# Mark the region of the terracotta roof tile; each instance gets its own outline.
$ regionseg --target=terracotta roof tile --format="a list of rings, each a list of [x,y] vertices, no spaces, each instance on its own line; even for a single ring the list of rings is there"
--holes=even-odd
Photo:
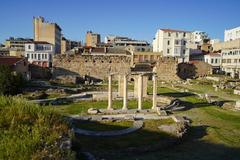
[[[0,57],[0,65],[9,65],[10,66],[16,64],[18,62],[23,60],[24,59],[26,58],[21,58],[15,57],[5,56],[7,57],[3,56],[5,57]]]

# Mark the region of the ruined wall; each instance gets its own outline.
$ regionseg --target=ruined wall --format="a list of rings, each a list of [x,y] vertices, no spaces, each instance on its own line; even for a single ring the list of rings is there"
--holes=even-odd
[[[126,55],[119,55],[115,54],[117,55],[75,55],[73,56],[59,55],[53,58],[53,78],[58,78],[56,77],[66,75],[81,76],[87,76],[98,79],[107,79],[109,72],[114,73],[125,73],[130,71],[131,57],[130,57]],[[114,75],[114,79],[118,79],[118,77]]]
[[[156,64],[156,69],[157,75],[159,80],[168,81],[173,81],[180,80],[180,79],[177,74],[178,68],[178,64],[177,59],[170,57],[161,57],[157,63]]]

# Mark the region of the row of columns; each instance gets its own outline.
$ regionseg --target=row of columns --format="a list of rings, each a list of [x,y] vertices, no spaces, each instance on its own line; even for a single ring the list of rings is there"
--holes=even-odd
[[[123,77],[123,105],[122,109],[125,110],[127,110],[128,102],[128,77],[129,76],[125,75]],[[143,76],[141,73],[138,78],[138,110],[142,110],[143,96]],[[155,110],[157,105],[157,100],[156,102],[157,96],[157,78],[156,74],[153,74],[152,80],[153,82],[153,87],[152,104],[152,109]],[[108,110],[112,110],[112,98],[113,100],[112,91],[112,74],[110,74],[108,78]]]

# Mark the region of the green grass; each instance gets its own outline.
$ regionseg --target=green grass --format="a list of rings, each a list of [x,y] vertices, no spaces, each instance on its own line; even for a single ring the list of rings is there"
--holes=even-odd
[[[71,151],[64,149],[60,149],[61,136],[68,135],[69,137],[71,136],[69,130],[68,124],[63,120],[62,116],[50,109],[41,107],[27,102],[21,98],[15,97],[6,97],[0,96],[0,159],[22,160],[29,159],[49,159],[49,156],[52,155],[51,159],[60,159],[65,157],[67,159],[75,159]]]
[[[133,124],[133,122],[131,121],[114,121],[116,122],[108,121],[95,122],[89,121],[75,121],[74,124],[74,126],[82,129],[97,131],[106,131],[119,130],[128,128],[132,126]]]
[[[159,130],[158,127],[159,126],[163,124],[170,124],[174,123],[172,119],[166,119],[164,120],[148,120],[144,122],[144,127],[138,131],[135,132],[127,135],[115,137],[96,137],[82,136],[78,135],[75,142],[75,145],[81,146],[82,150],[90,151],[96,155],[100,156],[104,155],[108,156],[109,152],[114,153],[114,157],[118,157],[118,153],[121,152],[125,152],[126,149],[134,147],[141,148],[141,147],[145,147],[153,145],[160,145],[166,143],[176,137],[170,135]],[[101,123],[97,124],[96,128],[102,130],[103,128],[106,129],[110,126],[111,127],[116,122],[111,122],[113,123],[109,123],[105,126],[106,124]],[[126,122],[119,122],[120,124],[118,128],[119,129],[123,129],[129,126],[129,122],[125,123]]]
[[[167,84],[161,85],[158,88],[158,94],[178,98],[185,102],[188,108],[184,111],[178,111],[173,113],[175,114],[188,117],[192,120],[191,128],[183,142],[175,145],[167,149],[142,154],[134,153],[128,156],[121,155],[120,152],[125,148],[138,147],[142,148],[157,144],[163,144],[173,138],[165,133],[159,131],[156,126],[169,123],[165,121],[147,121],[145,124],[143,129],[135,133],[129,134],[129,135],[112,138],[101,138],[81,136],[77,136],[75,143],[75,145],[86,151],[90,151],[94,154],[99,156],[104,155],[107,159],[118,160],[130,160],[134,159],[143,160],[156,160],[160,159],[165,160],[179,160],[177,159],[190,160],[194,159],[203,160],[239,160],[240,154],[240,112],[229,111],[213,105],[209,104],[205,101],[190,93],[183,93]],[[107,108],[107,101],[102,101],[96,102],[86,101],[64,106],[54,106],[58,111],[64,114],[85,114],[88,108]],[[239,96],[229,94],[230,91],[221,91],[216,94],[211,84],[209,84],[204,82],[200,84],[178,86],[177,88],[183,88],[200,93],[207,93],[218,96],[223,99],[228,100],[238,99]],[[109,123],[105,124],[98,124],[91,126],[82,126],[86,128],[98,130],[119,129],[128,127],[129,124],[114,124]],[[122,101],[114,101],[113,104],[114,108],[122,108]],[[131,100],[133,101],[129,101],[129,108],[137,108],[137,101]],[[144,108],[151,108],[151,101],[144,101]],[[148,87],[148,93],[152,93],[151,83]]]
[[[107,108],[108,104],[108,102],[106,101],[81,101],[81,102],[69,104],[70,105],[65,105],[51,106],[55,108],[55,110],[63,114],[78,114],[85,115],[87,114],[87,110],[90,108],[104,109]],[[137,107],[137,101],[135,100],[132,100],[128,101],[128,108],[131,109],[136,109]],[[118,100],[117,101],[113,101],[113,108],[115,109],[119,109],[123,107],[122,101]],[[150,109],[152,105],[152,102],[149,100],[145,100],[143,103],[143,108],[146,109]]]

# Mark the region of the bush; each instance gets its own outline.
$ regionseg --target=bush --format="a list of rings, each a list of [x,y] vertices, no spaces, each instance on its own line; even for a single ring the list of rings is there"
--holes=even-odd
[[[19,93],[21,88],[24,84],[24,80],[21,74],[13,74],[12,71],[9,66],[4,65],[0,65],[0,94],[9,95],[13,95]]]
[[[17,97],[8,97],[0,96],[0,159],[15,159],[19,160],[32,159],[74,159],[74,153],[69,149],[61,147],[63,140],[71,137],[71,133],[67,123],[61,116],[56,113],[52,109],[44,108],[34,104],[29,103],[21,98]]]

